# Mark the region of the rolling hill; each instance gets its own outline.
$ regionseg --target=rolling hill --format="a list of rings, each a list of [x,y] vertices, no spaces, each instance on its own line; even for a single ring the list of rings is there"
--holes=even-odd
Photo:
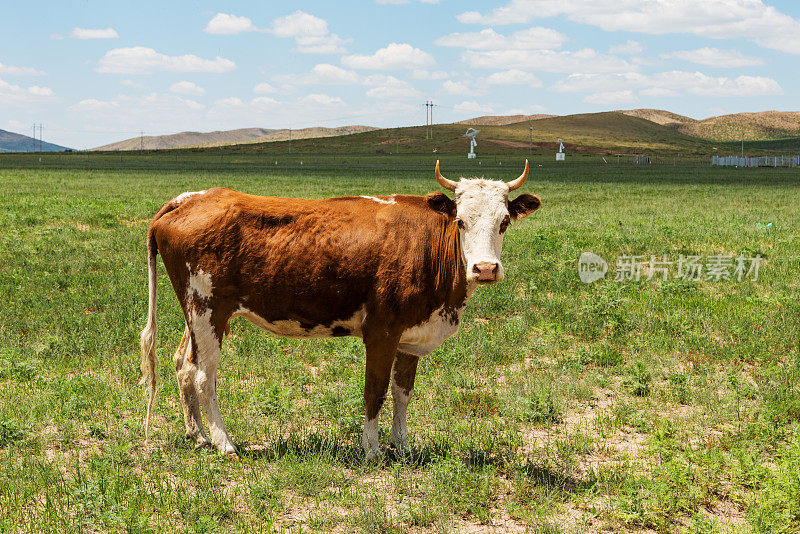
[[[164,149],[198,147],[213,147],[246,143],[288,140],[290,133],[289,129],[246,128],[226,131],[202,132],[184,132],[166,135],[137,137],[95,148],[92,150],[101,151],[157,150]],[[369,126],[345,126],[333,128],[315,127],[294,130],[290,131],[292,139],[303,139],[313,137],[327,137],[352,134],[377,129]]]
[[[28,136],[3,130],[0,130],[0,152],[29,152],[33,151],[54,152],[67,150],[69,148],[46,142],[41,142],[41,148],[39,140],[35,140],[35,150],[34,147],[34,139]]]
[[[545,118],[551,118],[557,115],[541,114],[535,114],[533,115],[520,115],[498,116],[483,116],[465,120],[454,123],[455,124],[462,124],[472,126],[485,126],[489,125],[494,126],[499,126],[506,125],[518,122],[529,121],[533,121]]]

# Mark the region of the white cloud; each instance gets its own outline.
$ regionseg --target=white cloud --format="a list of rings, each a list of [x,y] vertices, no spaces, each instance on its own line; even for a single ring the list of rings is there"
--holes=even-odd
[[[315,66],[307,74],[292,74],[276,75],[272,79],[277,82],[292,85],[320,85],[324,84],[347,85],[358,84],[363,82],[362,77],[357,73],[334,65],[322,63]]]
[[[0,78],[0,105],[5,104],[18,105],[52,100],[56,94],[50,88],[37,86],[24,87],[6,82]]]
[[[613,72],[633,70],[634,66],[620,58],[599,53],[591,49],[585,49],[574,51],[534,50],[518,50],[510,49],[506,50],[481,51],[462,54],[462,60],[471,67],[493,69],[503,68],[508,69],[524,69],[539,70],[549,72]]]
[[[170,86],[170,90],[174,93],[188,95],[201,95],[206,93],[205,89],[199,86],[192,82],[186,81],[181,81],[175,83]]]
[[[276,100],[269,97],[255,97],[251,102],[252,105],[261,110],[268,109],[272,109],[280,103]]]
[[[440,46],[451,47],[472,50],[487,50],[556,49],[561,47],[563,43],[568,40],[567,36],[549,28],[534,27],[516,32],[507,37],[496,32],[491,27],[478,32],[454,33],[439,38],[434,43]]]
[[[364,76],[353,71],[329,64],[318,64],[307,73],[301,74],[293,74],[277,75],[273,77],[274,81],[290,86],[295,85],[362,85],[371,87],[366,93],[367,97],[383,99],[397,99],[401,100],[420,96],[419,92],[409,83],[392,76],[381,74],[376,74]]]
[[[510,69],[505,71],[495,72],[486,78],[487,83],[495,85],[527,85],[530,87],[541,87],[542,83],[536,76],[531,73],[516,69]]]
[[[512,0],[507,4],[484,14],[474,11],[462,13],[456,17],[462,23],[490,25],[526,23],[532,20],[563,15],[571,21],[599,27],[607,31],[623,31],[662,35],[674,33],[687,33],[715,39],[745,38],[763,47],[779,50],[791,54],[800,54],[800,22],[759,0],[661,0],[655,1],[614,0]]]
[[[485,90],[475,85],[469,85],[463,82],[455,82],[451,80],[446,80],[442,86],[442,90],[446,93],[451,95],[470,96],[484,94]]]
[[[275,87],[268,83],[263,82],[255,85],[253,91],[258,94],[272,94],[278,91]]]
[[[45,75],[46,73],[30,67],[18,67],[10,65],[6,65],[0,62],[0,74],[11,75],[15,75],[38,76]]]
[[[366,77],[365,84],[374,86],[365,93],[367,97],[386,100],[405,100],[419,97],[422,94],[409,83],[391,76],[377,75]]]
[[[635,72],[615,74],[573,74],[559,81],[553,86],[554,90],[566,92],[617,93],[624,91],[642,90],[641,94],[649,96],[668,96],[689,95],[712,96],[756,96],[782,94],[783,90],[775,80],[765,77],[741,76],[734,78],[709,76],[700,72],[671,71],[646,75]]]
[[[208,23],[203,32],[211,34],[215,34],[232,35],[250,31],[259,31],[249,18],[231,14],[217,13]]]
[[[119,106],[118,101],[102,101],[95,99],[85,99],[80,101],[76,104],[70,107],[71,110],[85,112],[111,111]]]
[[[70,37],[84,40],[91,39],[111,39],[119,37],[117,31],[110,27],[105,29],[86,29],[75,27],[70,34]]]
[[[328,95],[324,94],[313,94],[313,93],[299,99],[299,102],[305,104],[328,106],[337,106],[344,105],[344,101],[338,97],[332,97]]]
[[[343,45],[350,41],[341,38],[337,35],[329,32],[327,21],[299,10],[294,13],[274,20],[270,32],[278,37],[287,38],[293,38],[298,46],[297,51],[303,53],[313,53],[328,54],[345,52]]]
[[[413,69],[410,76],[414,79],[437,80],[442,80],[448,78],[448,73],[444,71],[429,71],[425,69]]]
[[[621,90],[623,91],[618,91],[595,93],[587,96],[582,100],[586,103],[605,105],[614,104],[626,104],[638,102],[638,99],[632,91],[628,90]]]
[[[674,90],[660,87],[651,87],[640,91],[641,95],[654,97],[658,98],[667,97],[675,97],[680,96],[680,93]]]
[[[706,47],[694,50],[684,50],[661,54],[660,57],[666,59],[675,58],[698,64],[721,68],[735,68],[749,66],[759,66],[764,64],[764,61],[760,58],[744,55],[735,50],[724,50],[716,48]]]
[[[350,55],[342,58],[342,64],[350,68],[376,70],[390,70],[424,68],[436,64],[433,56],[406,43],[391,43],[387,47],[377,50],[373,55]]]
[[[48,97],[54,96],[54,93],[49,87],[32,86],[28,88],[28,93],[35,96]]]
[[[241,107],[245,105],[241,99],[237,97],[228,97],[219,99],[214,102],[214,107]]]
[[[633,40],[629,40],[625,43],[611,46],[608,51],[609,54],[630,55],[635,55],[643,53],[644,47],[638,42]]]
[[[493,112],[493,108],[488,105],[482,105],[475,101],[464,101],[454,106],[454,110],[459,113],[468,114],[476,114],[480,113],[485,114]]]
[[[219,57],[212,60],[201,58],[192,54],[177,56],[171,56],[159,53],[151,48],[135,47],[111,49],[99,61],[96,70],[103,73],[142,74],[157,71],[188,72],[201,72],[222,73],[234,70],[237,66],[233,61]]]
[[[146,85],[139,83],[129,79],[121,80],[121,84],[127,87],[142,88],[146,88]]]

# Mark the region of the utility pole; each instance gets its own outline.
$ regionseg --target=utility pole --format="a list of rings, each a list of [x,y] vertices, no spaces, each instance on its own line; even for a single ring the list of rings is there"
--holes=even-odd
[[[426,100],[425,104],[426,110],[426,139],[427,141],[430,137],[430,133],[429,124],[430,124],[429,119],[429,101]]]
[[[40,131],[39,140],[39,146],[40,152],[43,151],[43,125],[41,122],[39,126]]]
[[[529,146],[529,155],[532,160],[532,133],[533,129],[532,125],[529,124],[530,137]]]
[[[32,152],[36,152],[36,125],[34,122],[33,127],[32,148]]]
[[[741,142],[741,156],[743,159],[744,155],[744,133],[742,133]]]
[[[432,141],[433,137],[433,123],[434,125],[433,118],[433,110],[434,104],[431,100],[430,105],[430,124],[431,122],[430,131],[430,138]]]

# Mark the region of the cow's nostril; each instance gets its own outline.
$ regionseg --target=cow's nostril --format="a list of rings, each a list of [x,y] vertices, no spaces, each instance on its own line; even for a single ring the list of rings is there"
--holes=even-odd
[[[499,263],[479,262],[473,266],[473,272],[477,274],[477,280],[492,281],[496,280],[496,276],[499,269]]]

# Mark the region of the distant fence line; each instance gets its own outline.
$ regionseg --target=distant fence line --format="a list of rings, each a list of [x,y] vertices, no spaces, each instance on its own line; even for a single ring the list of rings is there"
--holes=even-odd
[[[712,156],[712,165],[747,167],[795,167],[800,166],[800,156],[772,156],[750,157],[726,156]]]

